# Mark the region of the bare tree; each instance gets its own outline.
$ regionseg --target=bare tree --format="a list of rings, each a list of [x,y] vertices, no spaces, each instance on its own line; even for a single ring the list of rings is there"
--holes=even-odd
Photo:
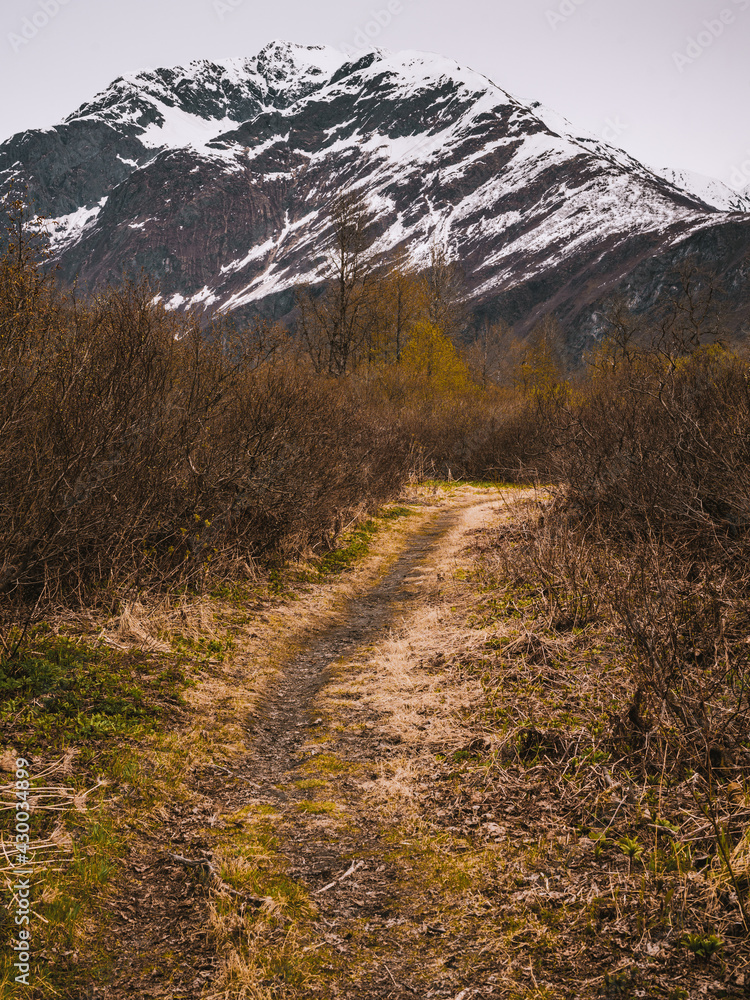
[[[346,374],[367,342],[373,321],[370,295],[374,271],[367,254],[370,243],[369,231],[372,223],[372,216],[362,196],[354,191],[337,197],[332,206],[331,217],[333,232],[328,254],[329,267],[328,282],[323,291],[317,294],[307,285],[298,293],[299,320],[302,339],[316,371],[338,376]]]
[[[699,267],[690,260],[684,262],[677,268],[673,288],[670,293],[664,295],[664,302],[657,326],[658,332],[655,346],[661,355],[671,360],[691,354],[701,345],[723,342],[725,332],[728,327],[726,315],[726,293],[720,280],[713,271]]]
[[[463,352],[464,357],[473,377],[480,385],[487,386],[491,384],[511,386],[521,362],[525,346],[508,325],[501,320],[491,323],[488,319],[484,319],[480,326],[475,339]]]
[[[387,267],[374,276],[371,288],[371,296],[376,316],[374,328],[370,333],[370,357],[375,360],[400,362],[411,331],[415,323],[425,318],[426,300],[424,283],[411,264],[405,249],[399,249],[392,255]]]
[[[433,244],[430,255],[430,264],[425,274],[427,305],[427,318],[429,322],[454,340],[458,337],[466,321],[466,286],[464,276],[458,264],[451,260],[443,248]]]

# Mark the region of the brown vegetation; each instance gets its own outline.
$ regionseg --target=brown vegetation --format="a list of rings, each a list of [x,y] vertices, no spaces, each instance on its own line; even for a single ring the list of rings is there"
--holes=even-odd
[[[498,536],[486,555],[487,619],[517,619],[517,635],[493,641],[498,657],[484,674],[489,706],[504,734],[503,758],[524,778],[548,787],[566,824],[590,836],[599,866],[619,852],[629,860],[622,894],[633,894],[638,873],[640,902],[629,914],[612,898],[617,921],[598,920],[603,970],[629,935],[629,964],[622,953],[616,972],[655,989],[658,976],[685,969],[684,982],[696,986],[680,947],[696,955],[695,976],[719,952],[725,964],[714,963],[714,977],[744,984],[748,961],[748,790],[750,779],[750,675],[748,598],[749,374],[748,361],[721,343],[710,312],[699,309],[687,279],[681,300],[665,309],[665,319],[651,330],[635,331],[632,316],[618,312],[611,337],[597,348],[576,378],[566,378],[544,341],[528,354],[522,372],[527,397],[535,404],[549,497]]]
[[[37,267],[22,245],[9,247],[0,264],[0,429],[0,538],[4,554],[0,582],[4,599],[90,598],[108,583],[175,585],[235,571],[258,556],[325,544],[354,515],[397,493],[410,470],[410,445],[397,426],[384,426],[357,394],[312,372],[275,338],[269,350],[269,336],[241,337],[220,321],[201,329],[195,317],[172,314],[156,303],[148,283],[128,284],[87,299],[60,290]]]
[[[584,625],[600,609],[610,612],[637,652],[630,735],[648,747],[655,760],[663,760],[663,739],[683,762],[709,771],[742,763],[750,718],[747,595],[750,459],[746,441],[750,404],[747,362],[721,346],[674,338],[643,349],[618,339],[604,344],[592,359],[588,381],[575,387],[560,384],[546,393],[550,469],[562,484],[557,499],[534,538],[535,560],[544,581],[548,600],[565,608],[573,624]]]
[[[436,252],[428,275],[416,276],[397,258],[391,268],[373,273],[364,258],[367,215],[355,198],[336,204],[331,258],[335,281],[320,294],[301,293],[299,337],[259,322],[254,329],[236,330],[228,321],[166,311],[145,279],[85,296],[58,288],[44,261],[39,228],[29,223],[21,200],[11,206],[11,228],[0,265],[0,428],[0,539],[3,549],[0,586],[6,605],[54,600],[111,600],[113,589],[181,586],[248,572],[253,560],[330,545],[345,523],[396,494],[409,475],[424,469],[451,476],[499,475],[520,464],[517,423],[519,405],[513,391],[490,384],[480,387],[438,319],[454,327],[459,309],[455,270]]]

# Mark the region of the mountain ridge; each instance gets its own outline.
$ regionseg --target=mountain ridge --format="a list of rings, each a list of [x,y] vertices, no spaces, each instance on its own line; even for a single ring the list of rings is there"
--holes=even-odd
[[[331,47],[272,42],[253,58],[192,62],[189,66],[125,74],[50,130],[21,133],[0,145],[0,180],[25,182],[39,214],[58,217],[51,241],[63,275],[89,286],[144,269],[160,282],[162,300],[173,309],[191,306],[241,315],[255,311],[282,317],[291,307],[296,284],[324,281],[330,203],[342,189],[361,189],[375,214],[374,258],[401,248],[416,267],[425,266],[431,245],[438,244],[466,267],[470,302],[477,313],[524,327],[550,310],[574,331],[591,330],[592,307],[609,295],[646,259],[677,257],[693,243],[697,256],[723,273],[724,262],[710,259],[722,241],[701,240],[705,231],[728,225],[742,244],[750,219],[718,208],[594,136],[579,134],[560,116],[539,104],[525,105],[484,76],[442,56],[415,52],[393,54],[377,48],[354,61]],[[634,303],[651,297],[630,292]]]

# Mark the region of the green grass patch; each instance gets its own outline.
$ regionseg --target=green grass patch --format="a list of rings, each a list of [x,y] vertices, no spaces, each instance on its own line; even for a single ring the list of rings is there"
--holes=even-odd
[[[447,833],[436,833],[421,827],[416,834],[404,835],[404,831],[394,830],[386,838],[392,846],[387,855],[387,860],[397,863],[402,870],[404,880],[416,885],[429,885],[444,894],[455,896],[480,887],[494,866],[496,848],[489,847],[482,851],[469,850],[470,846],[463,838],[455,838]]]
[[[340,811],[336,803],[323,801],[304,800],[296,804],[297,811],[313,814],[334,814]]]
[[[349,568],[368,554],[371,542],[381,528],[383,523],[411,516],[415,513],[411,508],[404,506],[392,506],[379,512],[378,516],[363,522],[343,535],[337,548],[323,555],[317,563],[318,573],[322,576],[337,574]]]
[[[371,541],[377,533],[379,526],[377,520],[371,519],[364,522],[347,534],[343,540],[341,546],[325,554],[318,562],[318,572],[322,575],[326,575],[339,573],[348,568],[368,553]]]
[[[383,510],[378,514],[378,519],[386,521],[395,520],[406,517],[412,516],[416,513],[412,508],[405,506],[399,506],[397,505]]]
[[[334,755],[328,754],[320,754],[309,760],[305,765],[305,769],[308,773],[329,774],[334,774],[351,773],[360,769],[361,765],[342,760]]]
[[[27,752],[38,748],[48,752],[65,745],[138,735],[152,728],[160,715],[176,711],[183,703],[181,692],[187,680],[182,659],[132,651],[119,651],[52,634],[40,626],[30,638],[24,650],[11,657],[0,657],[0,733],[7,743],[22,745]]]
[[[235,642],[231,639],[220,640],[201,637],[197,639],[190,636],[178,636],[171,641],[176,652],[189,655],[199,664],[205,664],[212,660],[224,662],[228,653],[234,648]]]
[[[522,484],[503,481],[463,480],[464,479],[446,480],[428,479],[422,481],[420,485],[430,488],[448,491],[452,491],[469,487],[481,489],[523,489],[528,488]]]

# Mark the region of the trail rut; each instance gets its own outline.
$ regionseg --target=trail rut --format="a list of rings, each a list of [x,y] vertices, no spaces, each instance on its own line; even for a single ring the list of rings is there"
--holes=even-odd
[[[465,489],[423,505],[376,540],[362,570],[348,576],[318,615],[302,601],[298,616],[292,601],[274,642],[292,649],[277,665],[245,721],[244,749],[234,757],[194,771],[191,790],[200,806],[173,805],[167,822],[172,854],[146,864],[143,856],[133,858],[134,875],[122,897],[137,901],[137,924],[123,914],[112,930],[129,940],[130,954],[116,959],[117,978],[104,994],[114,1000],[134,995],[184,1000],[343,998],[350,1000],[395,1000],[402,997],[453,998],[462,984],[448,965],[426,963],[422,939],[441,943],[440,898],[430,885],[407,886],[402,861],[393,857],[415,774],[429,772],[441,744],[466,738],[452,696],[441,695],[442,671],[421,661],[441,652],[441,620],[467,589],[458,570],[471,536],[502,510],[504,496],[496,490]],[[261,931],[246,904],[231,896],[212,904],[210,886],[194,886],[200,870],[181,867],[174,854],[212,859],[216,870],[243,864],[244,840],[235,842],[231,829],[244,836],[242,815],[274,847],[269,861],[261,863],[265,884],[302,901],[297,922],[274,924],[275,903]],[[162,972],[149,955],[172,942],[180,957],[180,972]],[[302,981],[292,970],[312,954],[316,971]],[[415,691],[429,688],[423,706]]]
[[[315,696],[331,677],[330,667],[338,661],[349,658],[396,626],[438,583],[434,566],[430,566],[430,557],[435,555],[446,535],[460,520],[463,510],[448,509],[437,514],[432,521],[408,539],[406,548],[376,586],[352,598],[340,612],[341,621],[330,626],[312,639],[308,648],[285,665],[278,678],[271,686],[248,728],[252,742],[252,751],[248,761],[248,772],[253,774],[256,787],[273,795],[274,784],[288,780],[304,758],[304,747],[314,720],[311,716]]]

